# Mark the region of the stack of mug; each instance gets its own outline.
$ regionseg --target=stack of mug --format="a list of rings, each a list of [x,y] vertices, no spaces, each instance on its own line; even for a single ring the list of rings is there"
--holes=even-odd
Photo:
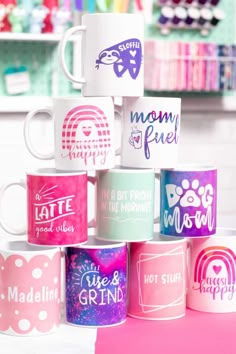
[[[27,190],[27,227],[23,230],[12,229],[0,216],[2,227],[11,234],[27,234],[27,241],[1,242],[0,249],[0,331],[18,335],[43,334],[54,330],[60,324],[60,275],[65,281],[66,322],[73,325],[94,327],[113,326],[124,322],[127,315],[145,319],[170,319],[185,316],[186,306],[187,248],[191,258],[195,245],[187,244],[187,239],[208,242],[216,231],[216,168],[209,166],[179,166],[178,161],[178,150],[180,130],[181,102],[179,98],[144,97],[143,78],[143,61],[144,27],[142,15],[133,14],[87,14],[82,17],[82,25],[68,29],[59,45],[60,64],[68,79],[82,83],[82,96],[53,99],[53,106],[32,111],[26,116],[24,128],[25,143],[32,155],[40,159],[54,159],[55,166],[26,173],[26,181],[13,182],[2,186],[0,198],[2,202],[5,191],[16,183]],[[54,119],[55,151],[44,154],[37,149],[31,139],[31,121],[38,112],[45,112]],[[77,79],[70,74],[63,58],[67,41],[72,34],[82,31],[82,70],[84,77]],[[204,267],[198,259],[197,281],[208,279],[207,266],[209,262],[208,255],[203,254]],[[115,136],[120,135],[120,165],[116,167]],[[88,182],[95,186],[95,198],[88,203]],[[117,109],[121,123],[121,134],[116,134],[114,123]],[[88,221],[88,206],[95,205],[95,219]],[[123,103],[120,108],[114,106],[114,97],[122,97]],[[60,269],[60,255],[65,256],[65,269]],[[212,268],[216,275],[220,273],[221,265],[214,264]],[[200,285],[199,296],[208,292]],[[213,262],[217,257],[213,247],[211,253]],[[89,236],[89,228],[95,226],[95,232]],[[211,289],[219,283],[213,279]],[[155,207],[160,204],[160,211],[155,213]],[[155,233],[155,227],[161,230]]]

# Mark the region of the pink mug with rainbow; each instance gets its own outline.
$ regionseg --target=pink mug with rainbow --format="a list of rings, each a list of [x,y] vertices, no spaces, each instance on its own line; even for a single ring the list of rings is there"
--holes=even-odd
[[[130,260],[128,282],[128,315],[135,318],[150,320],[166,320],[179,318],[184,316],[186,312],[186,238],[165,237],[155,232],[153,240],[144,242],[135,242],[130,244]]]
[[[5,231],[11,234],[28,234],[28,243],[32,244],[48,246],[65,246],[81,244],[87,241],[87,231],[88,227],[87,212],[87,193],[88,177],[86,171],[74,172],[67,172],[57,171],[53,168],[43,168],[35,171],[27,173],[27,181],[19,181],[6,184],[1,187],[0,202],[0,224]],[[19,185],[27,190],[27,226],[17,230],[12,228],[5,220],[3,216],[4,199],[4,195],[8,188],[15,185]]]
[[[52,333],[59,327],[60,321],[60,276],[61,253],[59,248],[31,246],[24,241],[11,241],[9,242],[1,240],[0,243],[0,332],[5,334],[19,336],[37,336]]]

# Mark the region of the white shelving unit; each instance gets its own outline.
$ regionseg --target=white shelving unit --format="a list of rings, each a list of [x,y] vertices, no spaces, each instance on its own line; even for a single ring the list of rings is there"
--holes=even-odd
[[[48,42],[59,42],[60,38],[61,40],[62,35],[59,34],[47,33],[31,34],[33,33],[17,33],[5,32],[1,32],[0,35],[0,41],[29,41]],[[77,37],[78,38],[75,34],[74,36],[72,36],[70,40],[73,41],[75,41]]]
[[[0,113],[23,112],[27,112],[37,107],[42,107],[46,106],[51,105],[52,98],[47,96],[0,96]],[[33,33],[22,33],[0,32],[0,46],[2,41],[32,42],[36,42],[55,43],[55,46],[59,42],[62,36],[61,34],[47,33],[31,34]],[[74,46],[74,50],[78,51],[78,46],[81,39],[80,35],[74,35],[70,37],[69,41],[73,42]],[[14,105],[12,103],[14,99]]]

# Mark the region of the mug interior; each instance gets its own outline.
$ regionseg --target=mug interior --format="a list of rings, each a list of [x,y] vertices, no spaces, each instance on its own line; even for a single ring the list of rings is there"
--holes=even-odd
[[[97,248],[101,249],[112,248],[116,248],[121,247],[126,245],[126,243],[124,242],[111,242],[97,239],[95,236],[91,235],[92,236],[88,236],[88,241],[85,243],[81,245],[76,246],[76,248],[91,249],[97,249]]]
[[[55,249],[55,247],[36,246],[29,244],[25,241],[2,241],[1,239],[0,244],[0,251],[4,251],[10,253],[20,252],[21,253],[27,253],[31,252],[36,253],[40,253],[49,251]]]
[[[71,171],[57,170],[56,168],[52,168],[50,167],[48,168],[41,168],[34,170],[36,171],[31,172],[27,172],[27,175],[39,176],[73,176],[86,174],[86,171],[80,170],[82,171],[78,171],[72,172]]]
[[[183,172],[197,171],[209,171],[216,170],[216,167],[211,165],[207,165],[189,164],[184,164],[182,165],[178,165],[173,168],[163,168],[160,170],[165,171]]]
[[[98,171],[98,173],[108,172],[111,173],[128,173],[126,174],[133,173],[153,173],[154,171],[154,169],[150,168],[134,168],[128,167],[117,165],[113,167],[115,168],[108,169],[110,170],[102,171]]]
[[[181,103],[181,98],[179,97],[169,97],[151,96],[145,96],[143,97],[131,97],[133,98],[128,97],[124,97],[124,101],[127,103],[131,102],[133,103],[137,102],[141,102],[144,104],[148,104],[152,102],[156,104],[164,104],[169,103],[167,104]]]
[[[154,232],[154,235],[152,240],[146,242],[151,243],[153,243],[154,244],[159,242],[160,243],[170,242],[173,243],[185,242],[187,240],[183,237],[167,236],[165,236],[161,234],[158,232]]]
[[[55,97],[51,100],[53,100],[54,104],[60,104],[63,102],[67,103],[71,103],[76,106],[87,104],[92,104],[96,103],[97,104],[101,103],[103,104],[109,102],[113,102],[111,97],[107,96],[106,97],[98,96],[89,97],[79,96],[78,97],[64,96],[65,97],[57,96],[59,97]]]

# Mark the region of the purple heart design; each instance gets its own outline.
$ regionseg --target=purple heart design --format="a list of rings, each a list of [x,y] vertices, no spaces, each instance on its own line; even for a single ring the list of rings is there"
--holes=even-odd
[[[140,139],[140,136],[135,136],[137,137],[134,137],[135,142],[138,143]]]
[[[216,275],[217,273],[217,276],[220,272],[222,268],[222,266],[218,266],[214,265],[213,268],[213,269]]]

